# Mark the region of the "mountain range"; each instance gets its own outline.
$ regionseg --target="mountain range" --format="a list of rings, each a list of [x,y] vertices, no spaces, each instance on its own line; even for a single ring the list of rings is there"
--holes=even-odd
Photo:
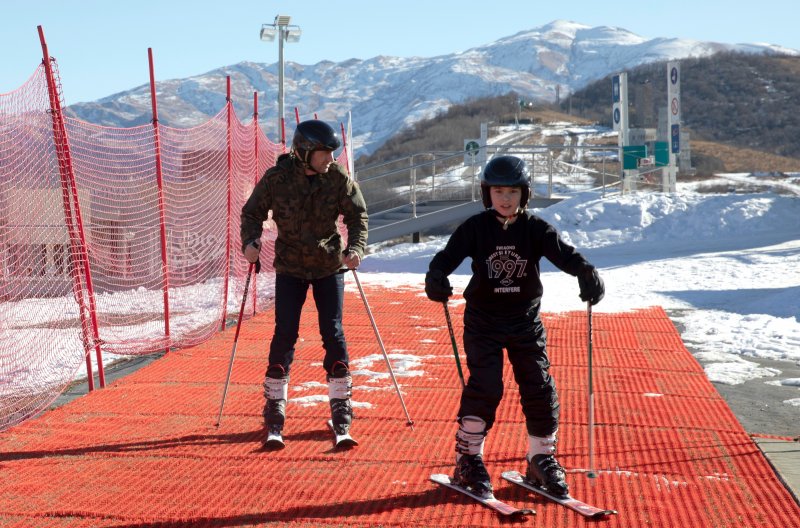
[[[530,100],[553,101],[611,73],[662,60],[709,56],[722,51],[800,55],[800,51],[767,44],[731,44],[672,38],[647,39],[621,28],[604,26],[592,27],[574,22],[558,20],[466,51],[433,57],[377,57],[339,62],[323,61],[313,65],[285,63],[285,105],[289,124],[296,106],[303,120],[316,113],[321,120],[346,121],[348,110],[352,115],[355,155],[369,154],[402,129],[445,110],[451,105],[482,97],[500,95],[513,91]],[[248,121],[253,111],[253,91],[259,92],[259,120],[270,139],[277,139],[275,110],[278,85],[278,65],[245,61],[187,78],[156,82],[160,124],[176,127],[196,126],[221,111],[225,104],[227,75],[231,77],[232,100],[240,120]],[[95,124],[118,127],[129,127],[151,122],[149,84],[93,101],[67,107],[70,115]]]

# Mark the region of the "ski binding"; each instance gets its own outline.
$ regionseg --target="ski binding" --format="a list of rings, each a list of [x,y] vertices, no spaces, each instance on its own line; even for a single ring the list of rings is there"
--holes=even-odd
[[[522,474],[517,471],[504,471],[501,476],[506,480],[541,495],[550,500],[573,510],[586,517],[594,519],[599,519],[611,515],[617,514],[617,510],[604,509],[585,503],[569,495],[563,497],[551,494],[544,489],[527,481]]]
[[[456,485],[452,483],[449,476],[444,474],[432,474],[429,479],[433,481],[464,494],[476,500],[482,504],[492,509],[498,513],[505,516],[522,516],[530,514],[535,514],[534,510],[526,508],[520,509],[497,499],[492,495],[488,497],[483,497],[474,493],[469,490]]]

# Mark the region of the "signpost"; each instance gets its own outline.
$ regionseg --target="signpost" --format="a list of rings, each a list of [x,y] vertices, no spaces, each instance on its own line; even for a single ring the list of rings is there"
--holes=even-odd
[[[647,128],[644,134],[638,133],[637,129],[629,130],[628,113],[627,75],[624,71],[612,77],[612,125],[618,136],[619,157],[621,161],[623,192],[635,191],[640,167],[662,167],[662,191],[675,193],[678,168],[677,160],[681,144],[681,134],[680,65],[676,60],[667,63],[667,123],[660,123],[658,135],[661,140],[655,142],[653,155],[647,156]],[[630,143],[643,143],[639,145]]]
[[[635,189],[635,182],[634,178],[635,174],[636,162],[629,163],[627,167],[625,165],[625,149],[630,146],[630,135],[629,130],[627,76],[627,72],[622,72],[612,77],[612,113],[613,129],[618,132],[618,136],[619,158],[623,160],[622,169],[623,192],[629,191]]]
[[[472,200],[475,201],[476,191],[476,179],[475,168],[476,158],[478,158],[481,151],[480,143],[475,139],[464,139],[464,165],[470,165],[472,174]]]
[[[680,129],[681,113],[680,90],[680,64],[676,61],[671,61],[667,63],[668,107],[668,126],[667,131],[669,146],[668,154],[669,158],[669,165],[663,170],[662,185],[664,192],[676,192],[677,166],[677,155],[680,151]]]
[[[480,145],[477,139],[464,139],[464,163],[465,165],[474,163],[475,162],[480,150]]]

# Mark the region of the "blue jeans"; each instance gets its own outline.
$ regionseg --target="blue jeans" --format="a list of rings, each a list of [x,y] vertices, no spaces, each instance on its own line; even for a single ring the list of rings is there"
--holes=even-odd
[[[319,329],[325,352],[323,367],[327,373],[331,373],[333,366],[338,362],[348,363],[348,353],[342,323],[344,284],[344,276],[340,272],[324,278],[312,280],[302,279],[282,274],[276,274],[275,285],[275,329],[269,351],[269,365],[281,364],[287,375],[294,358],[295,346],[299,333],[299,328],[302,309],[310,285],[318,314]]]

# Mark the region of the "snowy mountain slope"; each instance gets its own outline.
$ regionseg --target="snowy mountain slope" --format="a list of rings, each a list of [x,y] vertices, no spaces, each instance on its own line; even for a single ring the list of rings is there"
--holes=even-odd
[[[646,39],[621,28],[588,26],[568,21],[555,21],[549,24],[461,52],[434,57],[377,57],[339,62],[324,61],[309,66],[287,62],[285,70],[285,101],[288,119],[296,106],[304,118],[316,112],[322,120],[343,121],[348,110],[353,114],[353,143],[359,153],[370,153],[402,128],[447,109],[449,105],[480,97],[499,95],[513,90],[530,99],[555,100],[556,86],[566,94],[610,73],[653,61],[694,56],[706,56],[725,50],[759,53],[766,52],[800,54],[797,50],[762,44],[727,44],[681,39]],[[241,120],[247,120],[252,114],[253,90],[259,93],[261,122],[270,138],[276,138],[277,64],[268,65],[245,61],[188,78],[157,82],[160,122],[168,126],[187,127],[197,125],[221,110],[225,101],[225,76],[231,75],[234,105]],[[74,116],[89,122],[111,126],[135,126],[151,121],[148,84],[89,103],[81,103],[68,107]]]

